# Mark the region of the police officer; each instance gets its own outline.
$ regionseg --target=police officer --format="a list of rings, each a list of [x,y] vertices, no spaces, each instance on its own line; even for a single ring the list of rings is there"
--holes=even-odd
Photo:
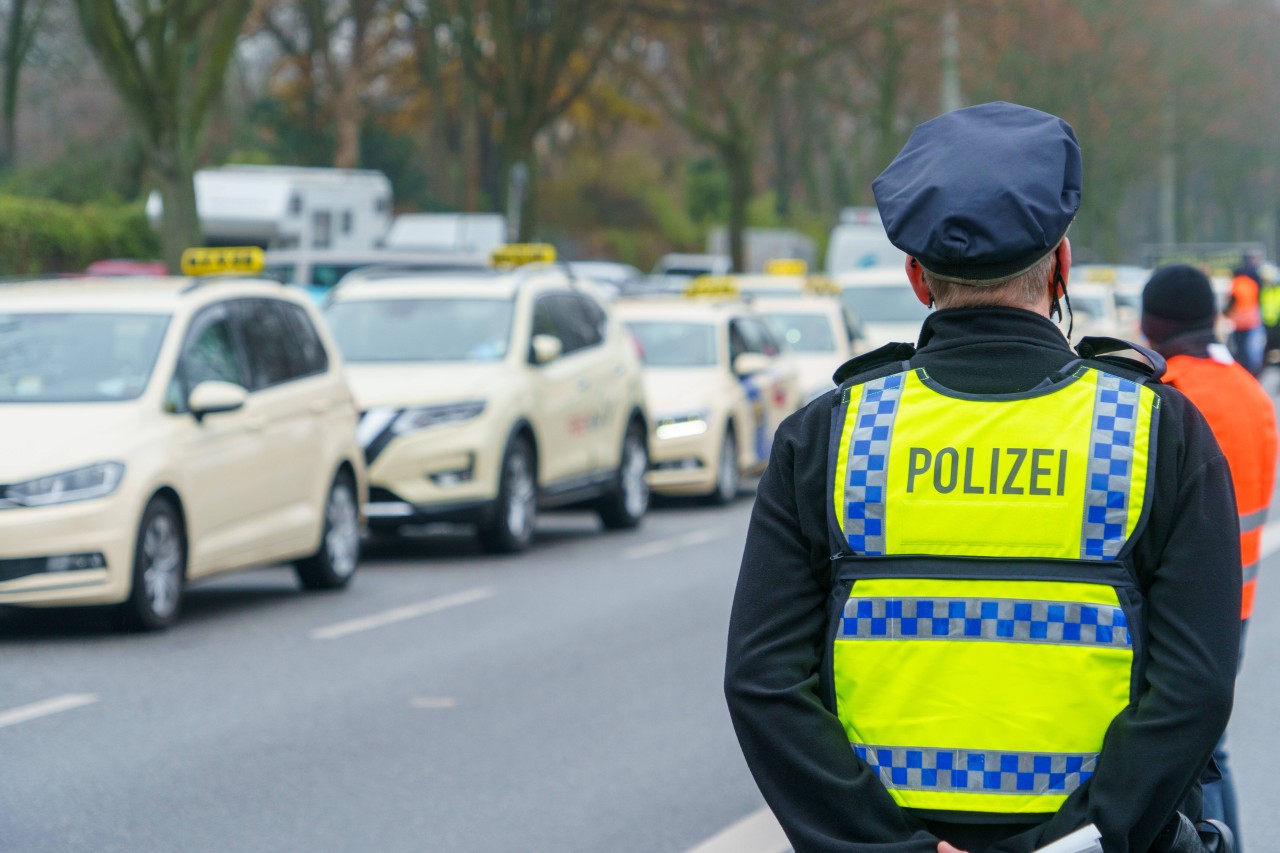
[[[1049,316],[1067,291],[1072,252],[1065,234],[1080,204],[1083,165],[1071,126],[1046,113],[1002,102],[951,112],[920,126],[873,187],[888,237],[907,254],[907,274],[918,299],[939,309],[924,323],[917,348],[898,343],[854,359],[835,374],[839,387],[783,422],[758,491],[731,616],[726,676],[729,709],[746,761],[797,853],[1028,852],[1094,822],[1108,853],[1141,853],[1167,844],[1179,813],[1199,815],[1198,780],[1229,717],[1239,637],[1240,580],[1238,528],[1228,466],[1203,418],[1178,391],[1158,383],[1162,358],[1139,361],[1108,355],[1105,342],[1073,351]]]

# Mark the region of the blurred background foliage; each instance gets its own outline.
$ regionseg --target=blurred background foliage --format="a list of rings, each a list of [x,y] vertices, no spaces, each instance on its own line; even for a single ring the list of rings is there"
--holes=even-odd
[[[138,234],[141,199],[196,168],[230,162],[377,168],[392,179],[398,211],[505,211],[511,166],[529,166],[532,190],[523,219],[526,236],[556,240],[569,255],[610,257],[648,267],[665,250],[700,250],[713,225],[792,227],[822,242],[843,206],[871,203],[870,184],[916,125],[950,106],[1005,98],[1054,112],[1074,124],[1084,149],[1087,190],[1072,234],[1078,260],[1131,261],[1145,242],[1261,240],[1275,252],[1280,231],[1280,58],[1280,8],[1271,0],[798,0],[245,0],[236,5],[205,0],[0,0],[0,194],[0,269],[77,263],[87,255],[156,255],[156,237]],[[151,80],[157,98],[175,90],[173,128],[166,131],[121,81],[120,57],[102,47],[101,21],[118,17],[143,69],[181,68],[176,80]],[[144,4],[156,17],[181,4],[199,25],[180,44],[177,30],[164,30],[170,64],[153,62],[142,37]],[[239,34],[224,70],[214,60],[224,32]],[[216,93],[206,108],[187,109],[206,89]]]

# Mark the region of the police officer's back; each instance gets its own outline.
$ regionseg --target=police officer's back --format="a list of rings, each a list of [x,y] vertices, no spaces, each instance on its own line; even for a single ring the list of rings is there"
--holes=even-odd
[[[732,614],[726,680],[730,711],[749,766],[797,851],[932,851],[944,840],[964,850],[1030,851],[1089,822],[1098,824],[1108,853],[1145,852],[1177,809],[1196,812],[1195,784],[1229,715],[1238,641],[1239,575],[1237,529],[1226,463],[1204,421],[1179,393],[1158,383],[1156,366],[1074,353],[1048,315],[1069,281],[1070,247],[1064,236],[1081,200],[1081,155],[1071,128],[1053,116],[1005,103],[954,112],[921,126],[874,187],[887,233],[908,255],[908,272],[918,296],[939,306],[923,328],[918,348],[890,347],[853,360],[837,373],[839,388],[784,422],[759,489]]]

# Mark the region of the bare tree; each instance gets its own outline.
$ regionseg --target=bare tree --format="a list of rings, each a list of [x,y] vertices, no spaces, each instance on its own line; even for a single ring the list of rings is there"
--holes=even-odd
[[[499,195],[504,195],[512,168],[523,166],[530,182],[520,216],[520,239],[528,239],[536,230],[534,198],[537,170],[535,143],[539,135],[561,117],[586,92],[610,54],[629,17],[635,0],[420,0],[414,5],[416,19],[428,38],[444,38],[457,48],[464,74],[474,88],[477,110],[492,117],[496,139]]]
[[[22,70],[34,45],[44,17],[49,0],[9,0],[6,12],[0,19],[4,35],[1,58],[3,78],[0,85],[0,169],[14,165],[16,161],[16,119],[20,78]]]
[[[75,0],[86,41],[120,95],[132,119],[163,199],[164,209],[161,237],[164,259],[171,270],[176,272],[183,249],[202,240],[193,183],[197,149],[207,114],[221,91],[226,68],[251,5],[251,0]]]

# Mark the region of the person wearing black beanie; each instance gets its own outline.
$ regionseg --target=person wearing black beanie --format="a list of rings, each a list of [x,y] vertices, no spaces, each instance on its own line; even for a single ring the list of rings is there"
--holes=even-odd
[[[1227,347],[1217,341],[1214,328],[1217,314],[1213,291],[1207,275],[1192,266],[1176,265],[1157,269],[1144,288],[1141,326],[1152,347],[1168,360],[1164,382],[1183,392],[1205,417],[1226,458],[1230,468],[1239,516],[1242,570],[1241,654],[1245,630],[1252,612],[1261,544],[1262,524],[1270,504],[1277,458],[1277,425],[1271,400],[1251,373],[1233,359]],[[1223,778],[1204,786],[1204,817],[1224,821],[1236,835],[1236,853],[1241,853],[1241,835],[1234,788],[1224,747],[1225,735],[1213,753]]]

